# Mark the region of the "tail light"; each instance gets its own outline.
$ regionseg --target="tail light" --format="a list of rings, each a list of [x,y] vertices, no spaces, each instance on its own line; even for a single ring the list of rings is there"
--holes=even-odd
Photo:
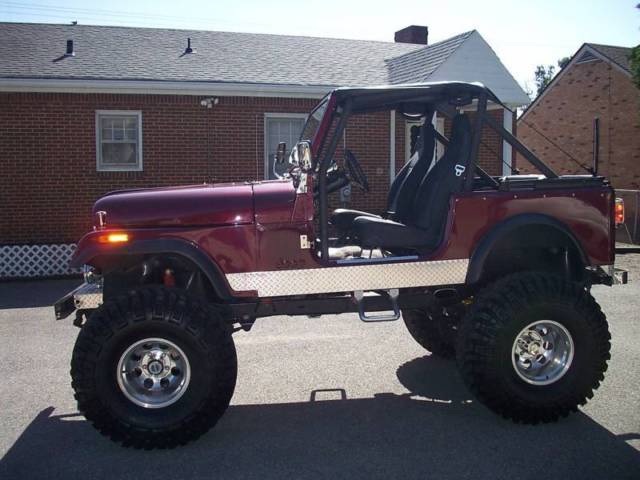
[[[624,200],[621,198],[616,198],[615,201],[614,213],[615,223],[616,226],[620,225],[624,223],[625,219]]]

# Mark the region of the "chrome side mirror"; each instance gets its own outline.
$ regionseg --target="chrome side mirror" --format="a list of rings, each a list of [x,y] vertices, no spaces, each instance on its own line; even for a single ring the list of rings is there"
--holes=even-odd
[[[299,166],[300,166],[302,170],[307,171],[312,168],[312,161],[311,146],[308,141],[300,141],[296,146]]]

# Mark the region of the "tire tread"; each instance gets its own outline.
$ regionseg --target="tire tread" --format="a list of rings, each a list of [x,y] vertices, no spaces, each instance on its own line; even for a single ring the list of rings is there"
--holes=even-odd
[[[224,321],[226,310],[220,306],[205,304],[181,291],[158,287],[147,287],[135,290],[106,302],[92,314],[81,330],[74,348],[71,363],[71,379],[79,411],[104,435],[125,446],[142,449],[171,448],[185,444],[199,437],[215,425],[227,408],[235,387],[237,371],[237,361],[235,348],[231,334],[231,325]],[[95,370],[103,345],[118,331],[144,321],[171,323],[188,332],[205,351],[210,361],[214,361],[226,366],[215,378],[207,396],[194,413],[181,421],[162,430],[140,428],[116,417],[96,394]]]

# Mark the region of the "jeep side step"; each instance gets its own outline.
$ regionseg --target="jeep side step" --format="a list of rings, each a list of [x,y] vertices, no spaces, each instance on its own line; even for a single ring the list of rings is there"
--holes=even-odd
[[[362,290],[354,291],[353,294],[358,306],[359,319],[364,322],[378,322],[395,321],[400,318],[400,310],[398,303],[399,289],[390,289],[380,292],[388,297],[390,301],[393,313],[391,314],[387,314],[367,315],[365,310],[364,293]]]
[[[378,295],[363,295],[359,302],[355,296],[355,292],[336,295],[311,297],[279,298],[267,298],[245,303],[234,303],[228,305],[236,322],[249,326],[258,318],[280,315],[293,315],[318,316],[322,315],[363,312],[366,317],[371,318],[365,312],[384,312],[393,309],[393,317],[397,314],[397,318],[388,318],[388,321],[396,320],[400,317],[399,309],[426,309],[434,306],[434,302],[439,303],[432,293],[425,291],[403,292],[398,291],[395,301],[395,306],[390,302],[389,293],[377,291]]]

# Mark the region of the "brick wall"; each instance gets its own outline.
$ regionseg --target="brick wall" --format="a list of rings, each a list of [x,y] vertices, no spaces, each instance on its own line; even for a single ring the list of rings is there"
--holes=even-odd
[[[632,83],[630,77],[605,61],[593,61],[571,66],[518,124],[518,137],[538,156],[555,170],[563,174],[581,174],[585,172],[539,134],[537,130],[557,144],[586,166],[592,166],[593,148],[593,118],[600,117],[600,173],[608,177],[615,188],[640,189],[640,92]],[[527,162],[519,158],[519,166],[523,172],[533,172]]]
[[[316,100],[298,99],[238,97],[220,97],[219,104],[210,109],[200,106],[203,97],[180,96],[88,94],[0,93],[0,244],[72,243],[91,227],[90,213],[93,202],[106,192],[118,189],[182,184],[262,179],[264,175],[264,113],[308,113],[315,104]],[[384,211],[389,183],[389,112],[354,117],[347,128],[346,145],[361,162],[371,185],[371,192],[365,196],[354,187],[351,207],[377,212]],[[95,111],[106,110],[142,110],[143,156],[143,172],[96,172]],[[396,173],[404,163],[405,123],[401,116],[396,116]],[[489,171],[499,173],[499,160],[489,160],[481,149],[481,164],[492,162]],[[501,153],[499,141],[493,148]],[[490,136],[484,142],[494,142]],[[337,205],[337,193],[332,203]]]
[[[210,109],[200,106],[201,97],[179,96],[49,94],[0,94],[0,162],[2,166],[0,224],[0,243],[27,243],[76,241],[90,226],[90,213],[93,202],[101,195],[114,189],[221,181],[246,180],[264,177],[264,153],[263,144],[265,112],[308,112],[316,102],[305,99],[248,98],[222,97],[219,104]],[[143,152],[144,172],[96,172],[95,111],[101,109],[142,110]]]

